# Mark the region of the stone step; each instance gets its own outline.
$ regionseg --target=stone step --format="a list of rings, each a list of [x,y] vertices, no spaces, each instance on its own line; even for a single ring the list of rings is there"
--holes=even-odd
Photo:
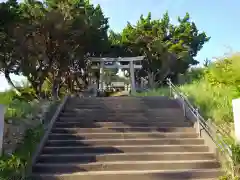
[[[88,122],[97,123],[112,122],[123,123],[127,122],[136,123],[150,123],[169,122],[191,122],[183,117],[177,117],[179,118],[173,117],[175,118],[167,117],[153,117],[149,118],[144,116],[138,117],[133,116],[125,117],[114,116],[110,117],[109,116],[105,118],[100,118],[96,116],[95,118],[94,116],[88,117],[80,116],[62,117],[58,117],[57,122],[81,122],[90,123]]]
[[[197,137],[196,132],[194,133],[190,130],[186,129],[186,127],[159,127],[161,128],[153,127],[134,127],[124,128],[120,127],[104,128],[65,128],[58,128],[54,127],[52,130],[53,133],[128,133],[132,132],[133,133],[158,133],[156,132],[163,133],[184,133],[182,137]],[[173,136],[175,136],[174,134]],[[180,129],[177,129],[178,128]]]
[[[127,161],[105,162],[81,163],[65,163],[61,164],[43,163],[38,163],[33,166],[33,173],[71,173],[75,172],[94,171],[110,171],[143,170],[163,170],[190,169],[199,169],[204,168],[202,169],[215,168],[220,168],[219,162],[215,160],[199,160],[189,161],[191,160],[185,161],[177,161],[173,160],[175,161]]]
[[[175,111],[169,112],[164,110],[160,110],[155,112],[151,112],[143,110],[142,110],[138,112],[134,111],[135,110],[128,109],[128,111],[122,111],[124,110],[119,111],[115,110],[101,110],[103,109],[98,110],[92,109],[87,109],[89,110],[85,110],[73,111],[74,110],[68,111],[62,111],[60,114],[60,116],[67,117],[73,117],[77,115],[81,116],[85,116],[85,117],[89,116],[90,117],[94,115],[101,115],[100,117],[104,115],[105,116],[110,116],[131,117],[135,117],[133,116],[142,117],[146,116],[149,117],[166,117],[170,118],[183,117],[183,112],[181,111]]]
[[[126,120],[124,119],[131,120],[141,120],[163,119],[168,119],[177,120],[179,119],[184,120],[184,116],[179,114],[180,115],[175,116],[171,115],[170,116],[162,114],[153,115],[141,114],[120,114],[114,113],[116,114],[104,113],[106,112],[101,113],[95,112],[94,111],[90,113],[81,113],[83,114],[77,113],[61,113],[59,117],[60,119],[63,118],[73,118],[84,119],[88,118],[93,119],[91,118],[100,119],[113,119]]]
[[[128,117],[130,118],[135,116],[140,118],[143,117],[149,117],[154,118],[152,117],[163,118],[173,118],[171,119],[178,117],[184,117],[182,113],[177,113],[177,116],[175,116],[172,114],[168,115],[168,113],[164,113],[160,112],[156,113],[143,112],[145,111],[129,113],[125,112],[117,112],[101,111],[97,111],[93,110],[90,112],[91,111],[77,112],[78,111],[68,112],[70,111],[64,112],[64,111],[60,113],[60,117],[75,117],[76,115],[86,117],[91,117],[95,115],[107,116],[114,117],[118,116],[123,117]],[[100,116],[96,116],[94,117],[98,117]]]
[[[208,147],[204,145],[154,145],[142,144],[142,145],[135,146],[137,145],[119,146],[95,146],[78,146],[80,147],[74,146],[45,146],[42,151],[43,154],[65,154],[63,153],[74,154],[97,153],[102,154],[123,153],[131,153],[160,152],[208,152]]]
[[[111,98],[71,98],[60,114],[48,135],[48,138],[35,163],[32,167],[34,180],[96,180],[110,180],[114,179],[119,180],[158,180],[214,180],[222,174],[219,163],[214,154],[209,152],[209,148],[204,143],[190,121],[186,120],[183,114],[182,110],[177,101],[164,97],[129,97],[121,98],[117,97]]]
[[[133,103],[127,102],[122,103],[120,102],[110,102],[112,103],[106,102],[100,102],[95,104],[91,104],[85,103],[87,104],[80,102],[82,103],[70,103],[68,104],[68,108],[72,107],[77,108],[100,108],[101,106],[101,109],[106,108],[112,109],[115,108],[122,107],[125,109],[127,109],[127,107],[134,109],[145,107],[147,109],[158,109],[162,108],[162,109],[166,108],[179,109],[180,107],[180,105],[175,101],[171,101],[173,102],[166,102],[162,103],[156,102],[138,102]]]
[[[124,161],[162,161],[181,160],[212,160],[215,158],[213,153],[206,152],[198,153],[200,152],[194,153],[185,152],[187,153],[180,152],[168,153],[149,153],[145,152],[147,153],[127,153],[105,154],[97,154],[99,153],[93,154],[61,154],[43,154],[39,157],[37,162],[40,163],[82,163],[99,162]]]
[[[113,139],[121,139],[125,140],[134,139],[149,139],[149,140],[153,138],[163,140],[181,140],[179,141],[195,140],[199,137],[198,136],[192,137],[190,135],[190,138],[186,136],[185,137],[183,136],[187,134],[185,133],[131,133],[94,133],[96,134],[90,133],[80,133],[76,134],[60,133],[50,133],[48,139],[51,140],[88,140],[96,140],[103,139],[106,141]]]
[[[125,106],[133,108],[137,108],[145,106],[146,107],[153,108],[154,110],[154,106],[156,108],[173,108],[177,107],[179,108],[180,106],[176,100],[171,100],[173,101],[158,102],[160,101],[139,101],[135,102],[131,101],[101,101],[89,102],[85,101],[79,102],[68,102],[68,106],[74,107],[78,107],[95,106],[101,105],[104,107],[112,107],[110,106],[117,107],[121,107]]]
[[[74,117],[59,117],[56,121],[56,123],[83,123],[90,124],[88,123],[94,124],[92,123],[101,124],[120,123],[124,123],[124,124],[128,123],[130,124],[145,123],[150,124],[163,125],[160,123],[178,123],[187,124],[191,124],[193,123],[189,120],[185,119],[181,118],[183,119],[177,118],[179,119],[173,118],[165,118],[155,117],[151,118],[143,117],[119,117],[121,116],[115,117],[105,117],[107,118],[101,117],[88,117],[76,116]]]
[[[76,122],[56,122],[54,125],[54,127],[61,128],[97,128],[114,128],[112,129],[119,128],[132,128],[137,127],[135,128],[142,127],[148,127],[152,128],[161,127],[192,127],[192,125],[188,122],[167,122],[149,123],[130,123],[132,122],[124,123],[119,123],[115,122],[111,123],[94,123]]]
[[[69,103],[66,109],[70,109],[72,108],[77,109],[81,109],[96,108],[114,109],[126,109],[127,111],[127,107],[134,110],[144,109],[145,105],[144,103],[133,103],[127,102],[123,103],[119,103],[111,102],[113,103],[107,102],[100,102],[92,104],[90,103],[78,103],[80,104],[73,103]]]
[[[183,170],[156,170],[134,171],[115,171],[105,172],[107,171],[99,172],[84,172],[68,174],[33,174],[34,180],[80,180],[78,179],[87,180],[135,180],[133,179],[140,180],[217,180],[217,176],[218,177],[224,174],[223,173],[220,169],[187,169]]]
[[[114,102],[114,101],[118,103],[121,102],[121,103],[126,102],[132,102],[130,103],[137,102],[135,101],[141,102],[142,98],[136,97],[124,96],[126,97],[118,97],[114,96],[116,97],[84,97],[78,98],[74,97],[69,100],[69,103],[90,103],[103,102],[107,103],[106,102],[110,103]],[[167,99],[163,99],[165,100],[169,100],[169,98]]]
[[[78,138],[70,140],[66,138],[63,140],[64,139],[58,140],[48,140],[46,143],[47,146],[90,146],[94,145],[103,146],[115,146],[120,145],[118,146],[125,145],[140,145],[144,144],[153,145],[204,145],[204,140],[199,138],[200,139],[174,139],[164,138],[158,139],[160,138],[136,139],[103,139],[93,140],[95,139],[89,140],[81,140],[81,137]]]
[[[154,134],[165,133],[169,133],[165,135],[167,136],[168,135],[172,137],[197,137],[199,136],[196,132],[194,128],[188,127],[161,127],[157,128],[145,127],[141,127],[123,128],[119,127],[111,128],[58,128],[54,127],[51,132],[54,133],[62,133],[73,134],[78,133],[82,134],[89,133],[94,133],[93,135],[97,134],[95,133],[102,134],[106,134],[113,133],[122,134],[124,133],[130,136],[134,136],[141,133],[145,134],[148,133]],[[129,134],[133,133],[132,134],[132,135]]]
[[[129,100],[131,101],[127,100],[129,101],[121,101],[117,100],[117,101],[112,100],[110,101],[94,101],[90,102],[90,101],[73,102],[69,102],[68,105],[75,106],[75,107],[78,106],[82,106],[97,105],[101,104],[106,106],[121,105],[136,105],[136,107],[140,107],[138,106],[146,104],[144,103],[146,102],[136,101],[138,102],[134,101],[136,102]]]
[[[79,113],[96,111],[96,112],[104,110],[109,113],[124,113],[128,114],[132,112],[133,113],[154,113],[152,114],[159,113],[163,113],[168,114],[175,113],[179,113],[183,114],[183,110],[180,108],[175,109],[169,108],[161,108],[147,109],[144,105],[142,106],[138,106],[138,107],[130,105],[118,105],[112,106],[114,105],[109,106],[105,106],[102,104],[97,105],[93,106],[89,105],[83,105],[83,107],[82,108],[74,106],[72,107],[68,105],[67,107],[62,110],[62,112],[69,112],[67,113],[75,112],[79,112]],[[95,108],[97,109],[94,109]]]
[[[135,105],[128,106],[124,105],[123,107],[119,107],[116,105],[112,105],[107,107],[104,105],[100,104],[96,106],[79,106],[81,107],[77,106],[68,106],[61,111],[64,113],[77,113],[81,114],[89,112],[93,112],[93,111],[97,112],[114,113],[124,113],[128,114],[132,111],[135,114],[140,113],[144,113],[156,112],[154,113],[160,112],[164,112],[164,110],[166,109],[162,108],[157,111],[151,111],[146,108],[148,107],[143,106],[139,107],[135,107]],[[174,112],[178,113],[179,112],[182,110],[176,109]]]
[[[78,109],[103,109],[110,110],[114,109],[119,110],[123,109],[127,111],[131,110],[129,109],[138,111],[140,110],[144,110],[145,105],[142,103],[132,103],[134,104],[128,103],[124,103],[126,104],[120,103],[98,103],[94,104],[68,104],[68,105],[65,109],[65,110]]]

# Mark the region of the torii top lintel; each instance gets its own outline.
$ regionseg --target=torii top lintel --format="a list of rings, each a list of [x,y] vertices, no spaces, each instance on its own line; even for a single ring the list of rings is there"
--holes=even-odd
[[[144,59],[144,56],[138,56],[134,57],[123,57],[113,58],[103,57],[105,58],[97,57],[90,57],[89,60],[91,60],[93,62],[102,62],[100,61],[108,62],[112,61],[112,62],[116,61],[114,62],[127,62],[136,61],[140,61]]]

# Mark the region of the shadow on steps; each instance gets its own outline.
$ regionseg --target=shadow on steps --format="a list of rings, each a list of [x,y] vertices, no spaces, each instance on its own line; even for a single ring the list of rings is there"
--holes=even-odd
[[[112,154],[121,154],[125,152],[134,152],[135,150],[128,148],[115,148],[109,144],[110,147],[95,146],[92,144],[80,142],[89,138],[80,134],[76,136],[72,128],[93,128],[97,129],[103,127],[94,121],[83,122],[79,121],[78,125],[65,124],[58,120],[57,122],[61,122],[55,124],[54,128],[62,128],[62,132],[58,131],[57,133],[65,133],[65,142],[61,136],[49,136],[49,139],[44,148],[41,156],[38,157],[37,164],[33,167],[33,171],[35,174],[58,173],[71,175],[74,172],[84,172],[97,170],[89,167],[85,168],[76,165],[60,167],[54,166],[54,164],[79,163],[81,163],[83,166],[93,162],[99,162],[97,155]],[[174,127],[159,127],[151,128],[152,122],[154,115],[147,111],[149,109],[173,108],[174,110],[180,107],[175,102],[171,101],[166,103],[158,104],[153,104],[148,100],[143,99],[141,102],[146,111],[140,113],[144,118],[145,123],[140,126],[144,128],[139,128],[140,124],[135,124],[130,120],[124,120],[124,116],[118,115],[116,112],[116,118],[120,119],[123,118],[121,122],[129,128],[105,128],[113,133],[134,132],[144,133],[147,132],[176,132],[178,128],[182,128],[186,127],[186,133],[192,125],[179,119],[171,120],[173,121]],[[196,179],[200,176],[196,173],[189,172],[169,173],[151,173],[145,176],[143,175],[128,176],[120,175],[108,175],[103,178],[103,176],[99,174],[99,179],[110,180],[114,179],[117,180],[131,180],[134,178],[140,180],[162,180],[171,180],[176,179],[181,180],[185,179],[186,180]],[[100,109],[113,112],[117,110],[110,105],[108,106],[103,103]],[[62,180],[62,177],[52,177],[45,180]],[[160,138],[155,134],[151,134],[146,138]],[[98,178],[98,177],[88,177],[82,178],[85,180],[90,180]],[[94,114],[95,119],[99,119],[97,115],[101,116],[101,114]],[[44,179],[46,177],[40,177],[33,179],[36,180]],[[138,149],[144,152],[147,150],[142,147]],[[76,156],[80,154],[82,155],[91,154],[95,155],[81,156]],[[189,150],[184,148],[180,150],[186,152]],[[162,149],[162,152],[167,152],[167,149]],[[73,179],[74,180],[81,179],[81,177]],[[66,154],[70,154],[73,156],[66,156]],[[125,106],[135,106],[133,104]],[[140,104],[135,104],[138,108]],[[156,112],[156,114],[161,114],[161,112]],[[176,125],[175,123],[179,123],[180,120],[180,124]],[[175,140],[175,143],[180,143]],[[89,113],[94,113],[94,109],[93,111]],[[128,108],[124,107],[123,110]],[[103,115],[107,115],[107,113]],[[151,151],[150,147],[149,151]],[[49,163],[49,165],[45,164]]]

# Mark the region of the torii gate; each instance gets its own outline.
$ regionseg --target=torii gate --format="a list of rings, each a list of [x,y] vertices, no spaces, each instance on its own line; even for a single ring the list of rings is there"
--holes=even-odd
[[[100,62],[100,65],[98,66],[94,65],[90,68],[95,69],[99,69],[100,71],[100,87],[102,91],[103,89],[104,84],[103,86],[104,80],[103,82],[104,74],[104,68],[111,69],[119,68],[128,69],[130,70],[131,89],[131,92],[135,92],[136,91],[135,82],[135,77],[134,72],[135,74],[135,69],[141,69],[142,67],[142,65],[138,65],[134,64],[134,61],[142,61],[144,58],[144,56],[138,56],[136,57],[130,57],[106,58],[101,58],[91,57],[88,59],[92,62]],[[116,64],[118,62],[129,62],[129,64],[127,65],[120,65]],[[112,65],[105,65],[105,62],[113,62],[114,64]]]

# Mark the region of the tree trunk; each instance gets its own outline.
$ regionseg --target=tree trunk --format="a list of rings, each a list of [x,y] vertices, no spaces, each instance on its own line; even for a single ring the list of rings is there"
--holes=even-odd
[[[52,93],[53,99],[54,101],[58,99],[59,97],[60,84],[61,76],[60,78],[60,73],[56,73],[58,74],[55,76],[53,80]]]
[[[58,99],[58,83],[56,79],[53,80],[52,92],[52,96],[54,101]]]
[[[155,88],[155,84],[154,73],[152,72],[148,72],[148,81],[149,87],[152,88],[150,89]]]

